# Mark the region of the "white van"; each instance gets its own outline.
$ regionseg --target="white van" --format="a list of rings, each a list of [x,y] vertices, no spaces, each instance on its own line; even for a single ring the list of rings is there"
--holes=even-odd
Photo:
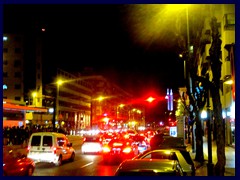
[[[31,158],[32,159],[37,163],[38,162],[44,162],[53,163],[57,166],[59,166],[63,163],[61,162],[67,160],[73,161],[75,157],[75,151],[72,146],[72,142],[71,144],[68,139],[65,135],[61,133],[51,132],[36,132],[31,135],[29,140],[28,147],[27,157]]]

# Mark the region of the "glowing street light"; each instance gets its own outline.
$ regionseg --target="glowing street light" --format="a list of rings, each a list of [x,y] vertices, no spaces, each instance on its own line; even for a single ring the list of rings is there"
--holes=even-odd
[[[157,98],[150,97],[145,100],[150,103],[152,102]]]
[[[63,83],[63,80],[60,79],[56,82],[57,86],[57,90],[55,100],[54,115],[52,125],[53,123],[53,131],[55,131],[55,128],[56,116],[58,120],[59,114],[58,110],[59,112],[59,89],[60,85],[64,84]]]
[[[57,120],[59,117],[59,89],[62,84],[63,84],[63,80],[59,79],[57,82],[57,96],[56,101],[57,99],[56,111],[57,115],[56,113],[57,116]]]

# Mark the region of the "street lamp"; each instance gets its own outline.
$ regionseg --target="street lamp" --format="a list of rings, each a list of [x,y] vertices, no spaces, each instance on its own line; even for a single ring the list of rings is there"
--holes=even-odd
[[[95,122],[93,121],[97,116],[97,115],[102,114],[102,106],[99,113],[98,111],[98,114],[96,112],[97,105],[98,106],[100,105],[95,102],[99,102],[99,103],[105,99],[106,99],[106,97],[100,96],[96,98],[93,98],[93,95],[91,95],[90,106],[90,112],[91,110],[90,114],[91,112],[90,117],[90,125],[91,129],[92,129]]]
[[[53,123],[52,121],[53,127],[53,131],[55,131],[55,125],[56,119],[58,119],[59,114],[58,110],[59,112],[59,88],[61,84],[62,86],[63,82],[62,80],[58,80],[56,83],[57,85],[56,96],[55,97],[54,110]]]

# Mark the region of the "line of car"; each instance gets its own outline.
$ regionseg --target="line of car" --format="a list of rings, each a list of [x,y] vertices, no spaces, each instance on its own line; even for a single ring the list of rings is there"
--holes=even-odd
[[[176,137],[167,136],[163,138],[163,142],[154,148],[150,148],[131,159],[126,160],[121,163],[118,167],[116,171],[115,176],[137,176],[141,175],[150,176],[195,176],[195,172],[196,170],[192,159],[189,152],[184,144],[184,139]]]
[[[153,149],[150,147],[149,142],[145,137],[137,134],[138,135],[116,136],[85,136],[81,148],[83,154],[101,154],[103,158],[103,162],[107,164],[118,163],[118,167],[114,176],[144,175],[149,176],[160,176],[164,175],[181,176],[195,176],[195,169],[194,164],[189,153],[184,145],[184,140],[181,138],[176,138],[168,136],[164,138],[163,143]],[[44,162],[52,163],[59,167],[62,163],[62,161],[74,161],[75,155],[75,151],[68,139],[66,135],[54,132],[40,132],[32,134],[29,140],[27,156],[23,156],[6,147],[4,148],[3,175],[8,176],[12,175],[17,176],[31,176],[35,169],[35,163]]]

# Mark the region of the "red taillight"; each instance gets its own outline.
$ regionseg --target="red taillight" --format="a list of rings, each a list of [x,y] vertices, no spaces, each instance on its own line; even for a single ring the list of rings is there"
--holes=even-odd
[[[54,147],[53,150],[54,150],[54,154],[56,154],[56,149],[58,148]]]
[[[127,147],[123,149],[123,152],[125,153],[129,153],[133,150],[129,147]]]
[[[30,150],[30,146],[28,146],[26,150],[27,152],[27,154]]]
[[[104,153],[109,152],[110,152],[110,148],[106,146],[105,145],[102,149],[102,150]]]

